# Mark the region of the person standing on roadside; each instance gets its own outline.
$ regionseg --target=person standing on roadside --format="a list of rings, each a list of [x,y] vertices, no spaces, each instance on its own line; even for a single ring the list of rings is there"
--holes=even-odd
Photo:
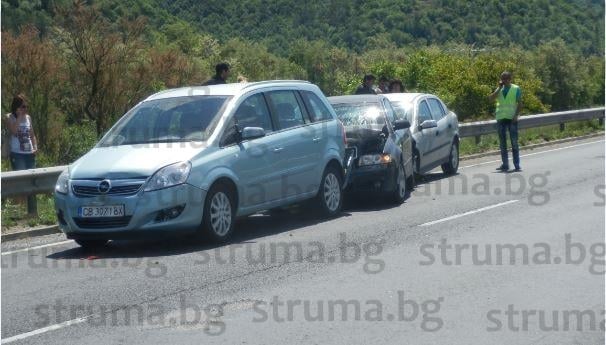
[[[227,78],[229,77],[230,73],[230,68],[229,64],[225,63],[220,63],[215,66],[215,72],[216,72],[214,77],[202,84],[202,86],[216,85],[221,84],[226,84],[227,82]]]
[[[21,94],[14,97],[11,106],[11,112],[7,119],[10,135],[10,161],[13,170],[22,170],[35,168],[35,155],[37,151],[37,139],[32,124],[31,118],[27,111],[28,106],[24,96]]]
[[[509,168],[507,142],[507,133],[509,133],[512,149],[513,160],[515,171],[521,171],[518,141],[518,118],[522,108],[521,95],[521,90],[519,86],[512,83],[512,73],[505,71],[501,74],[497,89],[488,97],[492,101],[496,101],[496,108],[495,115],[497,123],[497,130],[499,138],[502,163],[496,170],[507,172]]]
[[[376,80],[375,76],[371,74],[368,74],[364,76],[362,84],[356,89],[355,94],[375,94],[377,93],[373,87],[374,81]]]
[[[33,129],[31,117],[28,113],[28,108],[25,96],[20,94],[13,97],[11,105],[11,113],[7,116],[6,121],[8,125],[10,136],[10,152],[9,154],[11,166],[13,170],[19,170],[34,169],[36,166],[35,156],[37,152],[37,139]],[[34,214],[36,209],[36,195],[29,195],[27,198],[28,214]]]

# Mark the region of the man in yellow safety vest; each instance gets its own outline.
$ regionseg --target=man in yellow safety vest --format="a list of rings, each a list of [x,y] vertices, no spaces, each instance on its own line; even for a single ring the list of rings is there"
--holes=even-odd
[[[512,149],[513,160],[515,171],[521,171],[519,155],[518,136],[518,117],[522,107],[521,96],[521,90],[519,86],[512,83],[512,74],[506,71],[501,74],[499,83],[497,89],[488,97],[492,101],[496,100],[496,109],[495,113],[496,117],[502,162],[501,166],[496,169],[503,172],[509,171],[507,141],[507,131],[509,133]]]

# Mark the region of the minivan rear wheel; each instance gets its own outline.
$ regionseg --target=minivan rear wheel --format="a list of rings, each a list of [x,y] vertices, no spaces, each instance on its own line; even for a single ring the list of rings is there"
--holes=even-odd
[[[333,166],[328,166],[324,171],[319,190],[316,199],[316,203],[322,216],[329,217],[336,217],[341,211],[343,203],[342,177],[338,170]]]
[[[203,213],[202,231],[206,238],[213,242],[226,242],[232,236],[234,228],[236,206],[233,191],[224,184],[221,183],[213,185],[206,196]]]

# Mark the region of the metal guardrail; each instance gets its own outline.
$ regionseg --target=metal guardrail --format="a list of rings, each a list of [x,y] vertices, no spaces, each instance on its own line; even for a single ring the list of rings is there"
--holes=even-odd
[[[9,172],[1,172],[1,198],[14,196],[39,194],[52,192],[59,174],[68,166],[58,166],[52,167]],[[599,119],[603,122],[605,110],[605,107],[587,109],[523,116],[519,118],[519,129],[559,124],[562,127],[564,123],[584,120]],[[475,137],[478,142],[481,135],[494,134],[496,131],[496,120],[483,121],[459,124],[460,137]]]
[[[569,122],[596,119],[604,120],[605,107],[598,108],[594,108],[578,110],[558,112],[523,116],[519,117],[518,122],[518,128],[521,129],[554,125],[560,125],[560,129],[564,130],[564,123]],[[476,143],[481,135],[494,134],[496,131],[496,120],[475,122],[465,123],[459,123],[459,133],[460,137],[476,137]]]

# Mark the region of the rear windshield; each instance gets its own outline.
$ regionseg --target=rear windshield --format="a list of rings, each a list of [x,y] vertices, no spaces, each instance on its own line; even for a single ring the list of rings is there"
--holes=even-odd
[[[120,119],[100,142],[98,146],[113,146],[135,144],[172,142],[204,141],[209,138],[222,112],[223,108],[231,96],[189,96],[154,100],[141,103],[132,109]]]
[[[373,127],[378,125],[383,126],[386,122],[379,103],[342,103],[340,104],[333,104],[333,107],[340,121],[346,126]]]

